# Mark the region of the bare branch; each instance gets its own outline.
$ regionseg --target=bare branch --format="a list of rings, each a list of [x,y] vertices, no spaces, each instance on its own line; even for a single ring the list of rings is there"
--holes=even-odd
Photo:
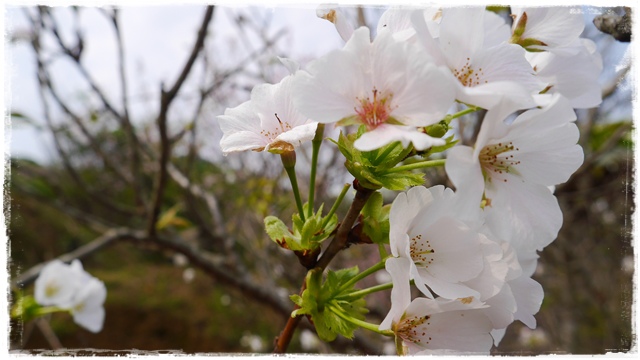
[[[630,42],[632,34],[632,11],[630,7],[624,7],[625,14],[621,16],[611,11],[605,14],[597,16],[594,18],[593,22],[596,28],[603,32],[611,35],[617,40],[621,42]]]
[[[195,43],[191,53],[185,65],[176,81],[169,91],[165,91],[161,88],[161,107],[157,122],[160,134],[161,142],[161,153],[159,161],[159,171],[156,179],[154,191],[154,197],[147,224],[147,232],[151,235],[155,235],[155,226],[158,218],[167,180],[167,165],[169,161],[171,146],[167,132],[167,114],[170,106],[187,77],[190,72],[197,57],[204,45],[208,26],[213,16],[214,6],[207,6],[206,12]]]

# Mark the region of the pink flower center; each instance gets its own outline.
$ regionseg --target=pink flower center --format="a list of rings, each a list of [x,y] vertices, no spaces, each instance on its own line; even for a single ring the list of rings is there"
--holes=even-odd
[[[360,107],[355,109],[359,122],[367,126],[367,130],[373,130],[379,125],[384,123],[389,119],[391,111],[390,100],[393,95],[385,96],[378,96],[378,90],[374,88],[373,91],[373,101],[368,97],[364,99],[357,99],[360,103]]]

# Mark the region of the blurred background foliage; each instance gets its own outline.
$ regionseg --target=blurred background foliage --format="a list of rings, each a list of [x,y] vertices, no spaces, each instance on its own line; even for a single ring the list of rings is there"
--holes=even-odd
[[[130,119],[126,97],[118,104],[109,103],[96,86],[80,97],[62,99],[57,92],[50,63],[63,60],[82,70],[81,51],[71,45],[89,41],[79,31],[75,38],[62,39],[56,32],[56,12],[75,11],[82,17],[83,8],[68,9],[37,7],[20,10],[29,20],[28,38],[38,70],[30,80],[39,84],[42,115],[27,114],[30,109],[11,109],[14,123],[33,127],[55,139],[55,161],[40,163],[24,158],[11,157],[6,196],[10,196],[9,229],[9,271],[15,295],[32,293],[32,283],[23,276],[30,268],[98,241],[115,229],[132,235],[80,256],[87,271],[105,282],[108,291],[104,329],[95,335],[75,325],[68,314],[55,314],[41,321],[10,323],[11,349],[89,348],[119,350],[180,350],[186,352],[270,352],[293,306],[287,296],[297,292],[306,271],[296,257],[271,243],[264,232],[263,217],[276,214],[287,222],[295,209],[279,159],[271,154],[205,154],[203,148],[220,140],[214,116],[246,99],[253,84],[277,81],[283,70],[273,57],[287,55],[287,45],[274,31],[267,12],[255,8],[215,9],[211,27],[224,15],[235,24],[239,39],[254,36],[261,40],[258,44],[239,41],[225,46],[206,40],[198,50],[199,78],[183,86],[198,94],[197,101],[186,102],[178,92],[176,106],[190,106],[194,116],[178,116],[158,108],[148,118]],[[605,79],[603,106],[578,113],[586,162],[568,182],[555,188],[565,218],[558,239],[542,252],[535,279],[543,285],[546,294],[535,331],[514,322],[495,354],[530,355],[552,353],[601,354],[611,351],[628,351],[633,344],[632,319],[634,261],[631,217],[634,211],[634,145],[631,138],[632,121],[630,111],[621,114],[611,109],[630,106],[630,87],[626,68]],[[340,339],[330,344],[319,344],[311,326],[305,318],[290,347],[289,352],[376,354],[388,353],[391,342],[359,329],[355,341]],[[351,181],[334,146],[326,142],[321,151],[317,203],[330,203],[344,183]],[[375,264],[378,249],[359,244],[341,253],[332,267]],[[147,228],[162,167],[161,150],[169,149],[159,213],[152,231]],[[369,297],[370,321],[381,321],[389,307],[387,292]],[[373,25],[383,9],[353,9],[347,9],[354,22]],[[587,26],[586,35],[594,39],[604,55],[605,68],[616,66],[607,59],[607,47],[616,41]],[[247,60],[239,66],[217,64],[213,59],[215,52],[229,52]],[[298,152],[298,171],[305,191],[310,146]],[[427,172],[428,185],[447,182],[441,169]],[[162,110],[170,118],[167,138],[162,136]],[[103,8],[104,15],[117,25],[118,11]],[[387,280],[381,275],[360,285],[366,286]],[[478,126],[478,119],[467,116],[465,126]],[[384,193],[387,204],[395,194]]]

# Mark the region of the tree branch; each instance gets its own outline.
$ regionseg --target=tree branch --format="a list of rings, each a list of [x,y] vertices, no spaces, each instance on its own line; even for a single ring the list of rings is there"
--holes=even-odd
[[[339,226],[335,236],[318,261],[315,267],[324,270],[335,256],[339,252],[346,247],[351,229],[368,199],[374,192],[374,190],[363,187],[354,179],[354,188],[357,190],[356,195],[343,221]],[[285,353],[293,335],[296,327],[300,321],[300,316],[289,317],[284,329],[276,339],[274,353]],[[306,287],[306,281],[301,288],[300,295]],[[299,306],[295,305],[294,310]]]
[[[161,142],[161,154],[159,160],[159,169],[155,184],[154,193],[154,197],[147,224],[147,231],[150,236],[155,235],[155,227],[158,218],[167,180],[167,167],[169,160],[171,146],[167,132],[167,117],[169,108],[187,77],[190,72],[197,57],[204,45],[208,26],[213,16],[214,6],[207,6],[204,18],[191,53],[184,67],[176,81],[169,91],[165,91],[161,88],[161,107],[157,122],[160,134]]]
[[[621,42],[630,42],[632,34],[632,9],[629,7],[624,7],[625,14],[621,16],[611,11],[605,14],[597,16],[594,18],[593,22],[596,28],[603,32],[612,36],[617,40]]]

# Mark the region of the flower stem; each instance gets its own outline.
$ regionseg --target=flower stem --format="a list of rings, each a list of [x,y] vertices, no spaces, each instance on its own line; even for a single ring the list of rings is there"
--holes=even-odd
[[[54,306],[51,306],[47,307],[42,307],[36,310],[35,315],[36,316],[42,316],[48,314],[58,312],[67,311],[69,310],[64,309]]]
[[[296,176],[295,169],[296,156],[294,151],[281,154],[281,159],[286,172],[290,180],[299,214],[302,221],[305,222],[305,215],[303,209],[302,203],[299,190]]]
[[[393,288],[393,283],[386,283],[359,290],[342,296],[338,296],[337,299],[343,300],[352,301],[356,300],[373,293],[386,290]]]
[[[481,110],[482,108],[475,106],[469,104],[463,103],[465,105],[469,107],[454,114],[447,115],[442,121],[446,121],[448,125],[449,124],[451,120],[455,119],[468,114]]]
[[[339,293],[349,288],[354,285],[359,281],[376,272],[384,268],[386,259],[382,259],[381,261],[367,269],[361,272],[352,278],[347,282],[340,287],[337,293]]]
[[[329,212],[325,217],[325,219],[322,224],[321,228],[325,228],[325,227],[330,220],[331,216],[334,214],[344,198],[347,192],[351,186],[350,184],[345,184],[342,190]]]
[[[311,166],[310,181],[308,203],[308,217],[312,217],[314,209],[315,187],[316,174],[318,154],[321,145],[324,132],[324,124],[318,124],[315,135],[312,141],[312,159]]]
[[[380,258],[383,259],[389,256],[384,245],[382,244],[378,244],[378,247]]]
[[[339,309],[334,306],[328,305],[328,309],[337,315],[344,320],[349,322],[355,325],[374,332],[387,336],[394,336],[393,330],[380,330],[378,325],[366,322],[349,316],[345,314]]]
[[[404,165],[392,168],[386,171],[388,173],[393,173],[405,171],[431,167],[442,166],[445,164],[445,159],[438,160],[433,160],[418,162],[411,164]]]

